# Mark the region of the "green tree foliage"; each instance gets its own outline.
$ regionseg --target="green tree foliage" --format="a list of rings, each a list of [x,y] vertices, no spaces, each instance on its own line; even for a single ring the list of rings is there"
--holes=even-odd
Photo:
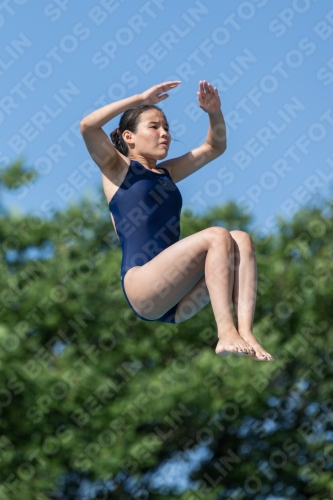
[[[20,159],[10,166],[10,167],[0,170],[0,183],[7,188],[14,189],[20,188],[18,187],[28,184],[38,177],[35,169],[29,168],[23,168],[23,159]]]
[[[301,210],[290,222],[280,221],[276,235],[255,241],[259,268],[259,284],[254,333],[276,360],[270,364],[236,356],[218,357],[214,351],[217,340],[216,326],[210,303],[195,317],[179,325],[140,321],[128,308],[119,282],[121,253],[103,195],[95,202],[85,199],[48,219],[2,213],[0,227],[1,260],[0,325],[1,416],[0,443],[0,500],[80,499],[79,489],[85,482],[96,485],[90,498],[134,498],[195,500],[265,498],[270,494],[291,499],[322,500],[333,496],[333,406],[332,391],[333,353],[332,302],[333,206]],[[182,238],[213,225],[246,230],[251,222],[233,203],[208,210],[203,217],[194,217],[189,210],[182,214]],[[167,477],[158,485],[153,482],[154,473],[169,459],[173,459],[180,474],[192,451],[203,447],[210,453],[191,475],[193,486],[183,492],[167,487]]]

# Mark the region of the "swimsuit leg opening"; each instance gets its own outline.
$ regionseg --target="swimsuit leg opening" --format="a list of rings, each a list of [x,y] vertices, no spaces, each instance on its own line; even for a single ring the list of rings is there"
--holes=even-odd
[[[124,277],[126,273],[125,273],[120,279],[123,292],[126,300],[130,308],[135,315],[141,319],[145,321],[155,321],[167,323],[176,323],[175,318],[176,311],[178,304],[179,303],[176,304],[169,310],[163,315],[159,318],[153,319],[154,320],[148,319],[143,317],[135,311],[130,302],[127,296],[124,286]]]
[[[141,319],[145,321],[154,321],[156,320],[151,320],[143,317],[136,312],[132,306],[129,300],[125,291],[124,284],[124,277],[126,273],[122,276],[121,275],[121,279],[120,279],[123,292],[126,300],[130,308],[135,315]]]

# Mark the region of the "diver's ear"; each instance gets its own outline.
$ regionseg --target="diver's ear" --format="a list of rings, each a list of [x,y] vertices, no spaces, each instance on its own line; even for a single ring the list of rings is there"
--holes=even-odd
[[[122,135],[123,135],[123,139],[129,144],[133,144],[134,142],[134,135],[131,131],[127,130],[125,130]]]

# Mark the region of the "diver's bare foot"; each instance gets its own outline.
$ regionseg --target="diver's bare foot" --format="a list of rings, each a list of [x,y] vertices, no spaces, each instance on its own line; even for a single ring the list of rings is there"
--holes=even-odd
[[[254,349],[255,353],[253,356],[254,359],[262,361],[273,361],[274,359],[260,344],[256,339],[253,334],[250,330],[246,331],[243,331],[239,332],[240,336]]]
[[[235,329],[234,330],[224,331],[218,334],[219,339],[215,349],[216,354],[222,356],[226,356],[232,353],[241,356],[254,356],[255,352],[253,348],[241,337]]]

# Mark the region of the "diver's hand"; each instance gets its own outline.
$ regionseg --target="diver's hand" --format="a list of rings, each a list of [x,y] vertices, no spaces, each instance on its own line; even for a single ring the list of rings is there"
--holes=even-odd
[[[199,91],[197,92],[198,98],[198,104],[201,109],[208,113],[215,113],[221,109],[221,103],[217,87],[214,87],[209,83],[205,80],[199,82]]]
[[[169,96],[166,92],[171,89],[177,87],[182,81],[168,81],[170,82],[165,82],[154,86],[145,91],[141,94],[142,104],[157,104],[162,101],[168,98]]]

